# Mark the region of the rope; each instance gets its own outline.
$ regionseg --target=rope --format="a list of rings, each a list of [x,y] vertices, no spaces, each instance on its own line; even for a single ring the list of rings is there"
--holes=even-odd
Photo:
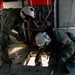
[[[49,16],[52,10],[52,6],[51,5],[51,9],[50,9],[48,14],[45,19],[43,23],[44,24]]]
[[[72,15],[71,17],[72,12],[73,2],[73,0],[72,0],[71,4],[70,15],[70,16],[67,27],[67,31],[68,33],[68,28],[70,24],[70,22]]]

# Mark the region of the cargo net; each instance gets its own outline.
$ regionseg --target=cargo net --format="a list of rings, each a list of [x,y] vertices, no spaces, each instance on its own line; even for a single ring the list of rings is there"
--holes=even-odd
[[[34,20],[29,22],[25,24],[26,36],[28,36],[26,40],[28,40],[27,43],[29,41],[32,45],[36,46],[35,39],[36,34],[41,31],[43,31],[46,27],[50,26],[54,27],[54,0],[25,0],[25,4],[24,2],[25,6],[27,5],[29,6],[33,6],[35,10],[35,19]],[[28,29],[28,33],[27,31]]]
[[[54,21],[54,16],[53,11],[51,6],[34,6],[35,10],[35,19],[34,20],[29,22],[30,34],[31,41],[34,45],[35,44],[35,40],[34,40],[37,33],[44,30],[45,28],[52,25],[53,27],[54,23],[53,25]]]

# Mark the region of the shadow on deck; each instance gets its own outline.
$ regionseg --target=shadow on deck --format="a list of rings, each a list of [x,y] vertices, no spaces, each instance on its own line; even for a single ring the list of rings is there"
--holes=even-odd
[[[17,42],[12,44],[9,46],[8,52],[9,50],[9,55],[12,60],[12,62],[11,69],[9,65],[10,64],[3,64],[3,65],[0,69],[0,75],[75,75],[75,69],[72,70],[72,73],[66,74],[63,72],[61,72],[62,67],[61,63],[58,67],[58,69],[57,67],[54,74],[50,74],[51,70],[51,67],[43,66],[32,66],[30,65],[26,66],[28,65],[23,65],[25,61],[25,59],[28,60],[27,57],[28,59],[28,54],[32,51],[36,51],[34,52],[38,51],[34,48],[30,47],[30,48],[26,46],[21,45],[21,44]]]

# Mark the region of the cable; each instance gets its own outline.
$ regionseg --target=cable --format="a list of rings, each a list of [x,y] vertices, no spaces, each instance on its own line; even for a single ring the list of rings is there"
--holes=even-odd
[[[51,9],[50,9],[48,14],[45,19],[43,23],[44,24],[49,16],[52,10],[52,6],[51,5]]]
[[[68,28],[70,24],[70,22],[72,15],[71,17],[72,12],[73,2],[73,0],[72,0],[71,5],[70,13],[70,17],[67,25],[67,31],[68,33]]]

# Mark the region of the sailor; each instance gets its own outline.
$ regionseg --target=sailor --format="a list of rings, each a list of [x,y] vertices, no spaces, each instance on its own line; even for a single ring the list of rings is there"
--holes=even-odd
[[[39,47],[43,47],[49,45],[50,48],[49,47],[49,51],[50,49],[57,54],[63,62],[65,62],[69,67],[70,68],[75,67],[75,44],[64,30],[60,29],[55,29],[50,26],[46,28],[43,32],[40,32],[36,35],[35,39],[36,43]],[[39,58],[38,60],[39,57],[37,57],[41,54],[39,53],[40,54],[37,53],[38,56],[36,56],[35,63],[39,62]]]
[[[22,24],[22,23],[28,21],[29,21],[29,20],[34,18],[34,8],[30,6],[26,6],[21,9],[17,8],[18,9],[11,8],[7,9],[3,9],[1,12],[1,32],[2,30],[5,34],[14,36],[14,38],[15,36],[18,41],[23,41],[24,43],[25,39],[23,31]],[[11,31],[13,29],[19,33],[17,34]]]
[[[25,6],[24,8],[20,9],[17,8],[17,9],[12,8],[6,9],[1,10],[1,28],[0,33],[1,31],[0,36],[1,36],[0,39],[0,49],[2,54],[1,59],[2,57],[3,62],[10,63],[11,63],[11,61],[9,57],[8,52],[7,45],[6,47],[7,41],[9,39],[5,38],[7,39],[2,38],[6,35],[11,35],[15,37],[17,37],[15,38],[19,41],[23,41],[24,43],[25,39],[23,31],[22,24],[22,23],[33,19],[34,17],[34,8],[30,6]],[[13,32],[12,33],[12,29],[13,29],[19,33],[17,34]]]

